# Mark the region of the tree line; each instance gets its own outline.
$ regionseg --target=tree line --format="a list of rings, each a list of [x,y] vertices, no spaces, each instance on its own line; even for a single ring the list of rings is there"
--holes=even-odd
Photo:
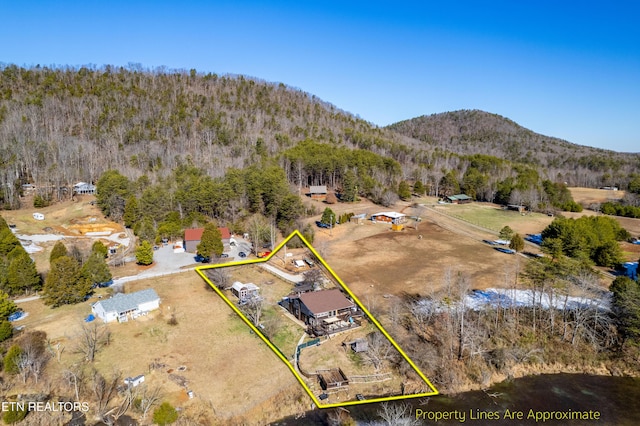
[[[176,167],[170,176],[152,185],[145,175],[133,182],[116,170],[108,170],[98,179],[96,200],[105,215],[116,221],[122,220],[127,227],[132,228],[139,238],[153,243],[162,238],[174,239],[182,236],[183,229],[195,225],[202,226],[213,219],[222,224],[227,224],[234,230],[243,230],[249,217],[256,213],[272,220],[284,234],[291,232],[296,226],[296,222],[304,213],[304,207],[299,197],[291,192],[284,171],[276,165],[266,162],[241,169],[229,169],[224,176],[217,178],[209,177],[202,168],[186,164]]]

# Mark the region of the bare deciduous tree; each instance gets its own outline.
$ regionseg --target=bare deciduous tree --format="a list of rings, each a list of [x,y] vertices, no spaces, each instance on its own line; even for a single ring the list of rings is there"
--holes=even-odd
[[[83,324],[77,336],[77,341],[76,352],[83,354],[88,362],[93,362],[98,351],[103,347],[109,343],[110,337],[110,332],[104,324],[101,325],[95,322],[88,324]]]
[[[89,389],[95,403],[94,407],[95,407],[97,417],[103,422],[107,424],[112,424],[111,415],[115,409],[117,412],[117,407],[109,407],[118,394],[118,386],[120,386],[122,382],[122,373],[119,371],[114,371],[111,375],[111,377],[107,379],[100,373],[94,369],[91,374],[89,385]]]
[[[227,268],[214,268],[206,271],[206,273],[212,283],[218,287],[219,289],[224,290],[228,288],[230,283],[230,276]]]
[[[411,405],[406,402],[398,403],[384,402],[379,405],[377,413],[383,420],[385,425],[390,426],[413,426],[419,424],[412,414],[412,410]]]
[[[161,386],[150,387],[145,384],[143,384],[138,387],[138,398],[136,398],[136,403],[135,408],[141,413],[143,421],[145,420],[147,415],[152,408],[158,404],[158,403],[162,398]]]
[[[380,371],[386,361],[393,359],[394,353],[394,348],[386,337],[380,332],[375,332],[367,335],[368,344],[368,348],[366,352],[364,352],[364,359],[366,363],[372,365],[376,372]]]

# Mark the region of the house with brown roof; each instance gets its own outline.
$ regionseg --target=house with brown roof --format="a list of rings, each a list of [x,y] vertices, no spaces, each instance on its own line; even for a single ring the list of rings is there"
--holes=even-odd
[[[184,245],[185,251],[192,253],[196,253],[198,244],[200,243],[204,229],[205,228],[191,228],[185,230]],[[231,235],[229,228],[225,227],[218,228],[221,233],[223,245],[227,246],[230,243]]]
[[[298,319],[302,321],[309,326],[309,330],[316,335],[330,334],[360,325],[354,320],[358,313],[357,306],[350,300],[338,289],[329,289],[327,290],[314,291],[292,295],[290,295],[285,303],[285,307]]]

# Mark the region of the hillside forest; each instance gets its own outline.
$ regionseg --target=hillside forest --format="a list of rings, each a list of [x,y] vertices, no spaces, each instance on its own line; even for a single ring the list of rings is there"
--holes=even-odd
[[[164,194],[178,191],[165,212],[178,211],[182,219],[194,210],[224,222],[234,222],[237,216],[260,211],[276,221],[282,229],[299,215],[299,206],[284,206],[291,212],[276,212],[265,188],[240,188],[236,185],[251,173],[286,193],[296,194],[308,185],[327,185],[347,202],[361,195],[385,205],[407,195],[407,185],[413,192],[441,196],[464,192],[476,200],[523,204],[535,210],[576,209],[565,185],[597,186],[613,185],[632,190],[638,186],[640,156],[583,147],[531,132],[503,117],[479,111],[459,111],[410,120],[382,129],[300,90],[253,78],[161,68],[149,70],[135,64],[124,67],[20,67],[5,64],[0,67],[0,202],[5,209],[18,208],[25,184],[35,185],[38,202],[45,203],[72,196],[72,185],[79,181],[95,183],[115,170],[134,185],[123,195],[143,199],[145,189],[165,187]],[[223,185],[227,191],[224,201],[201,198],[198,206],[188,205],[179,196],[196,189],[179,187],[186,171],[198,174],[197,186]],[[156,226],[165,219],[156,211],[149,215]],[[113,211],[115,218],[124,211],[121,199]]]

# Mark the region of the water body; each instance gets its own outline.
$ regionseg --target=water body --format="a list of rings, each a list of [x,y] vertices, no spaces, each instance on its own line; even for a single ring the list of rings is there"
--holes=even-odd
[[[633,378],[571,374],[554,374],[527,377],[500,383],[485,391],[466,392],[453,397],[442,395],[420,400],[406,400],[412,405],[412,416],[419,416],[418,424],[453,425],[588,425],[636,426],[640,424],[640,379]],[[377,420],[378,404],[366,404],[361,406],[347,407],[353,418],[362,426]],[[276,424],[283,425],[324,425],[321,414],[316,410],[307,413],[306,417],[299,419],[286,419]]]

